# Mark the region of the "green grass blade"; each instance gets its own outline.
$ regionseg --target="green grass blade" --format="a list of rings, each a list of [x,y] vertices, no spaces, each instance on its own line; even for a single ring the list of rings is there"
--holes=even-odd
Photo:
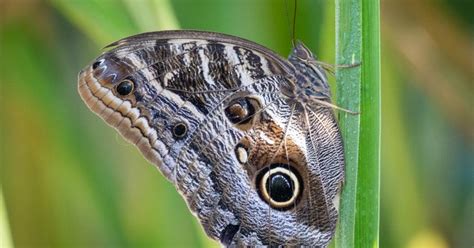
[[[180,27],[178,20],[174,13],[173,7],[170,1],[166,0],[150,0],[153,2],[157,27],[155,28],[156,30],[175,29],[179,29]]]
[[[379,217],[380,177],[380,142],[381,124],[380,69],[380,2],[377,0],[362,0],[362,63],[363,61],[362,72],[361,105],[361,118],[360,141],[357,198],[356,233],[356,247],[378,247],[379,239]]]
[[[49,0],[51,3],[85,34],[92,40],[102,47],[116,40],[139,32],[138,26],[130,15],[125,5],[119,1],[113,1],[91,0],[87,1],[73,0]]]
[[[153,3],[149,0],[142,0],[138,1],[134,0],[121,0],[125,5],[127,10],[128,10],[131,17],[136,24],[140,32],[148,32],[152,31],[156,29],[156,21],[153,9],[154,8]]]
[[[358,172],[360,124],[361,115],[350,115],[343,112],[339,112],[339,122],[344,141],[345,148],[346,168],[345,182],[341,196],[339,222],[335,241],[336,247],[354,247],[356,204],[357,174]],[[361,61],[362,39],[361,32],[361,5],[359,0],[336,0],[336,64],[350,64]],[[336,71],[337,91],[337,104],[344,108],[359,112],[360,111],[361,67],[356,67],[349,69],[340,69]]]
[[[344,137],[346,162],[346,176],[340,208],[340,220],[336,236],[336,247],[378,247],[379,224],[380,152],[380,32],[380,10],[379,1],[373,0],[336,0],[336,64],[364,63],[360,67],[349,69],[341,69],[337,71],[336,76],[338,84],[337,101],[338,105],[354,111],[360,111],[361,115],[353,116],[340,112],[340,126]]]
[[[139,1],[133,0],[123,0],[124,3],[129,11],[132,18],[135,22],[139,28],[140,32],[148,32],[160,30],[171,29],[179,29],[178,21],[175,16],[170,3],[168,0],[143,0]]]

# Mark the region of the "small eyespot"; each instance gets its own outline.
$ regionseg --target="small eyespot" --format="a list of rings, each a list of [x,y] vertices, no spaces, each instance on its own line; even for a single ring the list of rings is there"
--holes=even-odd
[[[92,64],[92,69],[94,70],[98,68],[104,61],[103,59],[99,60],[98,60]]]
[[[271,206],[276,209],[285,210],[295,206],[298,199],[302,191],[302,186],[303,186],[301,178],[293,168],[285,164],[275,164],[271,166],[271,169],[263,169],[257,177],[257,185],[261,198]]]
[[[117,93],[122,96],[126,96],[130,94],[134,91],[135,86],[133,82],[131,80],[127,79],[126,79],[122,81],[117,85],[116,90]]]
[[[173,135],[177,138],[182,138],[186,135],[187,131],[187,127],[185,123],[181,122],[179,122],[173,126]]]
[[[248,98],[238,98],[230,103],[228,107],[225,110],[226,117],[230,120],[231,123],[236,124],[245,124],[249,122],[255,114],[255,108],[252,104]]]
[[[236,157],[239,162],[239,163],[243,164],[247,163],[248,159],[248,155],[249,155],[246,147],[241,143],[239,143],[235,148],[235,153]]]

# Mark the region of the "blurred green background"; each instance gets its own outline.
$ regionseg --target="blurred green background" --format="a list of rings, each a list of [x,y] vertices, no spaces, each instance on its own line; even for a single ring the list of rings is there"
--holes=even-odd
[[[146,162],[134,147],[128,144],[111,128],[87,109],[76,92],[76,76],[79,70],[101,53],[101,48],[119,38],[145,31],[180,28],[216,31],[240,36],[260,43],[285,56],[289,53],[291,45],[289,33],[290,28],[284,0],[206,0],[202,1],[182,0],[171,1],[151,0],[0,0],[0,108],[1,154],[0,241],[2,247],[206,247],[217,245],[207,239],[179,195],[157,170]],[[473,0],[384,0],[382,4],[382,104],[381,222],[380,235],[381,247],[472,247],[474,243],[474,149],[473,73],[474,39]],[[334,2],[327,0],[300,0],[297,15],[297,38],[305,42],[323,61],[334,63]]]

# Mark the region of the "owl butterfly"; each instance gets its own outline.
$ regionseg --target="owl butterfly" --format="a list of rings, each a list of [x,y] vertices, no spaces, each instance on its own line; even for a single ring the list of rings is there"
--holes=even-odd
[[[116,129],[144,155],[180,192],[192,212],[199,220],[207,235],[227,246],[279,245],[325,247],[333,237],[337,220],[337,207],[338,195],[344,176],[344,154],[340,133],[333,113],[329,88],[324,70],[319,66],[310,50],[298,42],[287,60],[266,48],[250,41],[223,34],[193,31],[164,31],[135,35],[110,44],[111,48],[80,72],[78,82],[79,93],[89,108]]]

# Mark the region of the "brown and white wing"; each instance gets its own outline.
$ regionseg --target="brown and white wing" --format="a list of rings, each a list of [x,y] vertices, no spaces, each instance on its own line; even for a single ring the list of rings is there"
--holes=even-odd
[[[281,89],[291,84],[295,69],[290,63],[265,47],[237,37],[207,32],[187,31],[164,31],[137,35],[111,43],[110,49],[81,71],[78,86],[81,97],[92,110],[122,134],[127,140],[136,145],[147,159],[157,166],[168,179],[175,184],[190,208],[199,219],[207,234],[226,245],[233,244],[256,245],[285,244],[313,246],[323,246],[329,242],[333,233],[332,223],[324,210],[326,200],[324,195],[318,193],[322,186],[319,175],[309,175],[304,124],[292,114],[292,108],[282,96]],[[273,210],[260,196],[255,184],[256,173],[264,166],[270,167],[276,160],[289,166],[290,161],[305,181],[314,182],[298,199],[300,203],[290,207],[288,211]],[[247,118],[261,118],[251,122],[259,124],[246,126]],[[278,148],[285,136],[285,149]],[[246,116],[242,121],[236,122],[239,116]],[[230,105],[238,107],[229,111]]]

